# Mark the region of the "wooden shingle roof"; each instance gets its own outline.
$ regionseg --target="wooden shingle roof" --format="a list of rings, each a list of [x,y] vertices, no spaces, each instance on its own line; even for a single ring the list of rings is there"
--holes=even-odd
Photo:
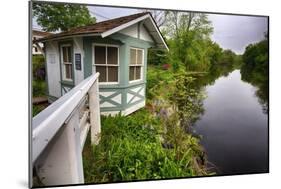
[[[71,29],[70,30],[54,34],[47,36],[38,40],[38,42],[47,40],[52,39],[58,38],[71,36],[75,35],[90,34],[100,34],[107,31],[115,28],[119,26],[127,23],[138,18],[150,13],[146,12],[144,13],[140,13],[122,17],[117,18],[101,22],[96,23],[91,25],[78,27]]]
[[[45,37],[50,35],[53,33],[38,30],[32,30],[32,34],[35,35]]]

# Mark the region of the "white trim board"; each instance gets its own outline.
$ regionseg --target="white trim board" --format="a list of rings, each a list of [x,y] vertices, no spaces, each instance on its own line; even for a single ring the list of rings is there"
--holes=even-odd
[[[121,111],[121,115],[126,116],[140,109],[140,108],[145,107],[145,100],[135,105],[133,105],[133,106],[122,111]],[[112,116],[117,115],[120,111],[104,111],[106,112],[101,112],[101,115],[107,116],[111,115]]]
[[[155,30],[160,38],[161,42],[164,44],[165,48],[169,51],[169,49],[159,30],[154,21],[151,17],[150,14],[147,14],[143,16],[131,21],[114,28],[110,30],[106,31],[102,33],[101,32],[101,37],[104,38],[108,36],[113,34],[114,33],[118,32],[135,24],[148,18],[149,18],[152,24],[155,29]],[[150,32],[149,30],[148,32]]]

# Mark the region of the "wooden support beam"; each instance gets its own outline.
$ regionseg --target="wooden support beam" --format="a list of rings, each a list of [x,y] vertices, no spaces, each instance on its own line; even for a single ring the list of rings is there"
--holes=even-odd
[[[101,128],[100,117],[99,95],[98,78],[97,80],[92,86],[89,91],[89,103],[90,115],[91,133],[91,143],[95,145],[96,145],[99,143],[100,137]]]

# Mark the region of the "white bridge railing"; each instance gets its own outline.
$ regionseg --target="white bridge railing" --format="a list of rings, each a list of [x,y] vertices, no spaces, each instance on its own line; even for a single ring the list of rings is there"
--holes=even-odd
[[[91,144],[98,144],[99,140],[99,135],[101,130],[100,125],[100,119],[99,96],[98,81],[99,73],[96,73],[83,81],[71,90],[33,118],[32,125],[32,145],[31,149],[32,155],[32,166],[35,168],[37,176],[44,185],[53,185],[76,184],[84,183],[84,179],[82,159],[82,151],[89,129],[91,133]]]

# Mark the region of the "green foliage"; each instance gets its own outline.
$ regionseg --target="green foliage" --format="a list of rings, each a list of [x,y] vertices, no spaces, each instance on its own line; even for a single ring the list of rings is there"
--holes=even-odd
[[[45,81],[43,81],[33,80],[32,83],[33,95],[32,93],[33,97],[40,96],[46,96],[47,85]]]
[[[32,58],[32,72],[33,76],[32,83],[32,93],[33,97],[38,96],[45,96],[47,91],[47,85],[44,76],[45,74],[41,77],[37,74],[39,70],[43,70],[44,73],[45,69],[45,60],[43,56],[41,55],[34,55]]]
[[[196,88],[198,87],[193,85],[194,81],[194,78],[190,77],[191,76],[185,73],[176,76],[175,85],[175,87],[169,98],[176,108],[175,107],[175,111],[178,113],[181,126],[186,128],[191,127],[194,122],[198,119],[203,112],[203,101],[204,97],[203,93],[200,88]]]
[[[41,77],[37,74],[39,70],[45,70],[45,60],[43,56],[44,55],[33,55],[32,58],[32,68],[33,80],[44,80],[44,78],[39,78]]]
[[[32,108],[32,115],[33,117],[39,113],[46,108],[46,105],[33,105]]]
[[[210,40],[210,34],[212,33],[213,29],[209,20],[208,19],[206,14],[198,13],[182,13],[170,11],[167,15],[167,20],[166,27],[169,32],[167,32],[171,39],[168,42],[170,48],[169,55],[169,60],[177,70],[180,66],[176,64],[181,64],[185,67],[186,71],[191,70],[199,70],[206,69],[210,63],[208,54],[208,50],[205,42]]]
[[[155,98],[166,98],[169,93],[170,92],[169,87],[173,87],[171,85],[174,81],[174,72],[173,74],[172,70],[164,70],[159,66],[149,66],[147,70],[147,84],[146,88],[147,88],[146,92],[146,96],[149,101]]]
[[[90,15],[90,14],[86,6],[83,5],[69,4],[51,3],[43,2],[33,2],[32,6],[33,10],[33,14],[37,20],[38,24],[43,28],[43,30],[51,32],[52,31],[66,31],[72,28],[80,26],[83,26],[95,23],[96,19]]]
[[[153,179],[169,178],[191,176],[195,176],[199,174],[204,174],[204,172],[197,171],[194,164],[194,160],[197,156],[198,141],[194,138],[190,136],[186,138],[182,141],[188,149],[183,153],[177,153],[177,149],[167,149],[163,148],[159,136],[163,134],[162,121],[158,118],[153,117],[147,110],[143,109],[127,117],[119,115],[114,117],[102,117],[102,125],[101,140],[99,145],[95,146],[94,145],[92,162],[84,160],[84,166],[87,166],[87,171],[85,171],[85,176],[86,182],[92,182],[96,183],[105,182],[128,181],[134,180]],[[170,139],[173,137],[165,136]]]
[[[167,57],[167,52],[162,50],[149,49],[148,52],[147,63],[150,65],[162,65],[168,62]]]
[[[266,39],[263,40],[255,44],[251,44],[247,46],[245,51],[243,55],[243,63],[241,67],[241,72],[242,80],[246,81],[257,87],[258,89],[256,93],[263,107],[264,112],[268,113],[268,108],[269,88],[268,83],[269,75],[268,77],[269,69],[269,61],[268,40],[266,35]]]

